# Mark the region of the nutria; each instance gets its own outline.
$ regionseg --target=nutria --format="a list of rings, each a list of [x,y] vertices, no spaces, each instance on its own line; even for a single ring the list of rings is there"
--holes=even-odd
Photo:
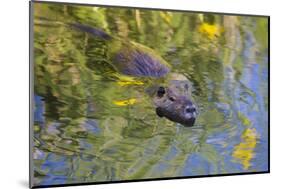
[[[119,73],[126,75],[150,80],[152,84],[146,90],[151,97],[154,104],[156,113],[160,117],[164,117],[174,122],[176,122],[189,127],[194,125],[197,114],[197,109],[192,99],[191,99],[189,83],[186,77],[180,74],[171,73],[171,66],[160,56],[156,52],[150,48],[138,43],[112,36],[104,31],[100,29],[85,25],[76,23],[69,26],[80,31],[85,32],[94,36],[107,42],[109,48],[107,53],[111,63],[115,70]]]

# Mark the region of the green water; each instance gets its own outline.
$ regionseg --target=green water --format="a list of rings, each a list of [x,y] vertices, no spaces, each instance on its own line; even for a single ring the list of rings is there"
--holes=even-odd
[[[267,17],[228,16],[209,14],[167,12],[147,10],[69,6],[58,4],[45,4],[35,3],[34,20],[34,140],[33,156],[35,185],[45,185],[155,178],[268,171],[268,44]],[[106,52],[115,46],[106,46],[104,41],[68,27],[66,23],[81,23],[94,26],[102,29],[111,35],[126,40],[134,41],[152,48],[170,64],[173,72],[185,75],[192,85],[192,95],[199,109],[199,114],[194,127],[190,128],[157,116],[150,98],[144,91],[153,81],[145,82],[138,78],[128,78],[115,72],[108,61]]]

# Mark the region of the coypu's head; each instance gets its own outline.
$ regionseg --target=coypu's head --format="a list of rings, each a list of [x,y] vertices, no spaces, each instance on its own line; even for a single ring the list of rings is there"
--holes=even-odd
[[[191,97],[189,90],[189,85],[187,81],[177,80],[173,80],[167,85],[169,86],[158,86],[153,88],[155,88],[153,98],[154,103],[156,107],[156,112],[159,117],[165,117],[170,120],[181,124],[185,126],[190,127],[194,125],[196,119],[197,113],[197,108],[194,103]]]

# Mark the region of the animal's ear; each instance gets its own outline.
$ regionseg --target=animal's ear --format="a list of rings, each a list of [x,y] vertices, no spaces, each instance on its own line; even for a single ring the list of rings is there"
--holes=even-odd
[[[160,86],[157,91],[157,96],[161,98],[163,97],[166,92],[164,87],[162,86]]]

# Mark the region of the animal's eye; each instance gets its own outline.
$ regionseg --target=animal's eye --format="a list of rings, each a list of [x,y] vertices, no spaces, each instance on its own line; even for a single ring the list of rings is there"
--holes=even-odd
[[[165,88],[163,87],[159,87],[158,91],[157,92],[157,96],[159,97],[163,97],[163,96],[165,93]]]
[[[170,102],[171,101],[175,101],[175,98],[173,97],[169,97]]]

